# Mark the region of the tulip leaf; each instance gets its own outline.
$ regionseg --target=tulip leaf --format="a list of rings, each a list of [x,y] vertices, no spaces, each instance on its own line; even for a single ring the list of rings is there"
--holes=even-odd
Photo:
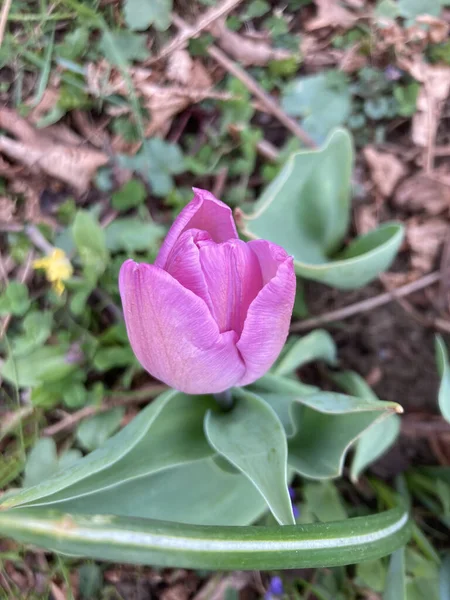
[[[400,420],[399,416],[392,413],[389,417],[375,424],[362,434],[356,442],[355,451],[351,466],[351,477],[352,481],[356,482],[363,471],[371,464],[386,452],[395,442],[400,432]],[[334,381],[348,393],[373,401],[378,401],[378,399],[362,377],[356,373],[351,371],[347,371],[333,375]]]
[[[303,365],[310,362],[321,359],[332,365],[336,365],[337,356],[335,344],[330,334],[325,330],[316,330],[292,343],[292,345],[276,364],[273,372],[277,375],[285,376],[290,374]]]
[[[405,551],[404,547],[398,549],[391,555],[389,568],[387,573],[385,589],[383,596],[383,600],[407,600],[406,591],[405,555]]]
[[[400,506],[375,515],[354,518],[332,523],[319,523],[279,527],[226,527],[193,525],[147,519],[98,514],[92,515],[69,514],[45,508],[31,507],[0,511],[0,534],[22,542],[73,556],[84,556],[96,559],[130,563],[185,568],[220,570],[270,570],[345,565],[378,558],[392,552],[407,543],[410,533],[408,513]]]
[[[438,370],[441,377],[441,381],[439,389],[438,399],[440,410],[444,418],[450,423],[450,368],[447,349],[443,339],[440,335],[437,335],[435,340],[436,354],[436,361],[438,366]]]
[[[440,599],[445,600],[446,598],[450,598],[450,554],[448,551],[444,556],[442,562],[440,570],[439,579],[439,583]]]
[[[248,477],[265,499],[273,514],[280,524],[291,524],[295,522],[287,484],[287,444],[283,426],[276,414],[259,396],[248,391],[234,390],[236,402],[232,410],[226,413],[209,411],[205,419],[205,432],[211,446],[221,455]]]
[[[167,468],[214,455],[203,434],[203,420],[205,412],[213,405],[210,397],[194,397],[173,391],[167,391],[150,404],[129,424],[101,447],[63,472],[31,488],[17,492],[5,501],[5,506],[14,506],[26,504],[47,504],[93,494],[106,488],[112,496],[111,490],[116,486]]]
[[[288,465],[301,475],[314,479],[324,479],[338,476],[342,471],[343,463],[347,450],[364,431],[396,412],[401,412],[402,408],[397,403],[380,401],[376,398],[368,398],[351,396],[334,392],[325,392],[285,378],[272,375],[260,379],[254,386],[260,396],[274,409],[284,426],[288,440]]]
[[[113,488],[104,489],[86,496],[80,496],[53,504],[50,507],[67,512],[95,514],[106,509],[109,513],[125,517],[138,517],[205,525],[227,525],[238,526],[249,525],[261,517],[267,510],[267,504],[245,475],[226,472],[216,465],[212,459],[203,459],[167,469],[119,484]]]
[[[351,176],[353,160],[352,140],[346,130],[335,130],[320,150],[307,150],[292,154],[278,175],[266,189],[256,203],[252,214],[240,214],[242,230],[248,237],[266,239],[281,245],[293,256],[296,272],[301,276],[343,289],[353,289],[366,284],[389,266],[397,253],[403,238],[403,227],[396,223],[387,223],[355,240],[346,248],[342,250],[349,223],[350,211]]]

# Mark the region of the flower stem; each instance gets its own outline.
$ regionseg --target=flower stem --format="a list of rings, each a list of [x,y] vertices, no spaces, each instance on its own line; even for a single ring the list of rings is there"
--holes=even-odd
[[[224,412],[227,412],[231,410],[234,404],[234,400],[232,395],[231,388],[222,392],[213,394],[213,396],[217,403]]]

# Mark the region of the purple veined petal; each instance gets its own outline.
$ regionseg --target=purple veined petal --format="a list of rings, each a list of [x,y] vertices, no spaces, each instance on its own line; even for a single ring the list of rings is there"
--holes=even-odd
[[[191,201],[181,212],[175,220],[169,231],[159,252],[154,265],[164,269],[170,253],[176,241],[183,232],[189,229],[198,229],[206,231],[210,234],[212,240],[218,243],[234,238],[238,238],[237,232],[231,209],[228,206],[217,199],[208,191],[193,187],[194,197]]]
[[[256,240],[248,243],[259,258],[264,280],[276,268],[275,275],[268,281],[250,305],[241,336],[236,345],[246,366],[246,371],[243,377],[239,382],[241,386],[250,384],[265,374],[275,361],[287,339],[295,296],[296,282],[293,264],[293,258],[287,255],[281,247],[263,240]],[[269,261],[271,255],[274,264]]]
[[[246,370],[235,345],[236,336],[234,332],[220,333],[205,302],[191,291],[186,289],[168,273],[153,265],[137,264],[129,259],[122,265],[119,277],[119,285],[128,335],[132,347],[140,363],[151,375],[176,389],[189,394],[217,393],[234,386]]]
[[[212,304],[212,312],[221,332],[232,330],[240,336],[245,320],[249,306],[263,286],[261,270],[257,256],[245,242],[237,239],[220,244],[209,241],[198,241],[200,261]]]

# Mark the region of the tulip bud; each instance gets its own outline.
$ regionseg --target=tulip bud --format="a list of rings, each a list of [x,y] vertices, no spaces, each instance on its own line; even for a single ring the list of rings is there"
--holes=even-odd
[[[264,375],[278,357],[287,337],[294,300],[296,283],[292,258],[279,246],[263,240],[241,241],[238,237],[231,209],[205,190],[194,189],[194,198],[177,217],[166,237],[154,265],[139,264],[127,259],[120,271],[119,284],[128,335],[133,349],[140,363],[151,375],[176,389],[189,394],[218,393],[231,387],[247,385]]]

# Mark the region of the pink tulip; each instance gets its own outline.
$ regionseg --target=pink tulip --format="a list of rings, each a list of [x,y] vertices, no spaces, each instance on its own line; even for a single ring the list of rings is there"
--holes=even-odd
[[[218,393],[231,387],[248,385],[264,375],[278,357],[287,337],[294,300],[296,283],[292,258],[280,247],[263,239],[245,243],[239,239],[230,208],[206,191],[194,188],[195,196],[177,218],[168,233],[154,265],[139,264],[127,259],[120,271],[119,284],[128,334],[133,350],[141,364],[151,375],[176,389],[189,394]]]

